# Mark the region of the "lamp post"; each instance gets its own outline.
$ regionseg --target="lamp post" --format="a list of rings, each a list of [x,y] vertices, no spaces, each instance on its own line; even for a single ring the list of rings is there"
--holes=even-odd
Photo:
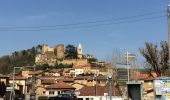
[[[112,100],[112,74],[109,74],[108,76],[109,88],[109,92],[110,100]]]
[[[15,69],[18,69],[16,68],[21,69],[21,67],[14,67],[13,72],[13,84],[12,88],[13,86],[12,95],[12,100],[14,100],[14,95],[15,91],[14,90],[14,86],[15,74]]]

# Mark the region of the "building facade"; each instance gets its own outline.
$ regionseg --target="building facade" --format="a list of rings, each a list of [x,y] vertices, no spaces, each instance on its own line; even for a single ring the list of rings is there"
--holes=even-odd
[[[54,48],[52,48],[48,45],[46,44],[42,46],[42,53],[50,52],[54,52]]]

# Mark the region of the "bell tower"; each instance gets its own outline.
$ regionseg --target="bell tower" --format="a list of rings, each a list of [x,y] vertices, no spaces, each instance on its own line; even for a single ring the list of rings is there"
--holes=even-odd
[[[77,49],[77,57],[80,59],[82,59],[82,54],[83,56],[82,50],[82,46],[79,42]]]

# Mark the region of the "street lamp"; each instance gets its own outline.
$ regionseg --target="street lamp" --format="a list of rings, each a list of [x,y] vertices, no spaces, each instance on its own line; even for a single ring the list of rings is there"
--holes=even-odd
[[[109,88],[109,92],[110,100],[112,100],[112,74],[109,74],[108,76]]]
[[[13,85],[12,96],[12,100],[14,100],[14,85],[15,73],[15,69],[21,69],[23,67],[14,67],[13,72]]]

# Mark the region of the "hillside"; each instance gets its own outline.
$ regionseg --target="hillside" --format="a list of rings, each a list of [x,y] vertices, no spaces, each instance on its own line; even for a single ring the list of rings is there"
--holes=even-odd
[[[12,72],[14,66],[29,66],[34,65],[34,62],[36,54],[40,52],[41,51],[41,47],[43,46],[39,45],[38,46],[30,48],[30,49],[20,51],[16,51],[14,52],[10,55],[8,55],[0,57],[0,73],[4,74],[8,74],[8,73]]]

